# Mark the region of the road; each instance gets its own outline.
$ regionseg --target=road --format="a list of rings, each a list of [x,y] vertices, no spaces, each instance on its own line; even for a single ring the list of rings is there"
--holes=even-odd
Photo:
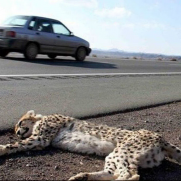
[[[22,55],[17,54],[17,55],[12,54],[6,59],[0,59],[0,74],[57,74],[65,74],[98,73],[141,73],[164,72],[181,72],[181,62],[161,61],[148,60],[146,61],[142,60],[120,59],[114,59],[106,58],[108,59],[94,58],[87,58],[85,62],[77,62],[72,58],[67,58],[52,60],[48,59],[47,56],[39,56],[39,58],[33,61],[29,61],[24,59]]]
[[[44,56],[42,56],[38,59],[33,61],[28,61],[17,55],[13,55],[9,58],[5,59],[0,59],[0,118],[0,129],[7,129],[13,126],[19,117],[28,110],[33,109],[42,114],[60,113],[76,117],[82,117],[108,113],[123,110],[130,109],[174,101],[181,100],[181,74],[172,74],[181,72],[181,62],[168,62],[150,61],[108,59],[89,58],[84,62],[78,62],[68,59],[51,61]],[[134,73],[157,73],[156,75],[152,74],[148,75],[132,74]],[[70,76],[66,76],[61,74],[75,74]],[[34,74],[52,74],[50,75],[36,75]],[[102,75],[93,75],[100,73],[105,73]],[[133,73],[131,74],[121,74],[123,73]],[[169,72],[173,72],[170,76]],[[162,72],[163,74],[158,74]]]

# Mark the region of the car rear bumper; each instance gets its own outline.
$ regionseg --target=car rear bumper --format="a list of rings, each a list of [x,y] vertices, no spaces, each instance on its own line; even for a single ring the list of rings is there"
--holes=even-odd
[[[23,50],[26,45],[27,41],[18,39],[1,38],[0,39],[0,48],[2,49],[6,49],[11,51],[12,50]]]

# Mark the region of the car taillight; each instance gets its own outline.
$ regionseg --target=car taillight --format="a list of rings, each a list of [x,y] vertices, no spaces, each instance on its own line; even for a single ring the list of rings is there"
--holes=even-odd
[[[12,31],[7,31],[6,33],[6,37],[16,37],[16,32]]]

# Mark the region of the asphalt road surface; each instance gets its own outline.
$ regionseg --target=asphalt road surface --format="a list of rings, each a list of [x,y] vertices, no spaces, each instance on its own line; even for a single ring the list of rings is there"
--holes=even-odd
[[[181,72],[181,62],[163,61],[153,60],[125,59],[95,58],[88,58],[83,62],[75,62],[74,58],[68,57],[61,57],[58,59],[53,60],[49,59],[46,55],[44,56],[39,56],[38,59],[31,61],[24,59],[21,54],[10,54],[7,59],[0,59],[0,74],[57,74],[68,74],[103,73],[141,73],[164,72]]]
[[[0,129],[7,129],[12,127],[20,116],[28,110],[33,109],[42,114],[60,113],[76,117],[82,117],[108,113],[158,104],[181,100],[181,70],[181,62],[164,62],[149,60],[132,60],[110,59],[87,58],[86,62],[76,62],[71,58],[65,59],[51,60],[42,55],[37,59],[33,61],[24,60],[21,55],[12,55],[6,59],[0,59]],[[135,74],[133,73],[151,73],[149,74]],[[41,75],[39,74],[51,74],[49,75]],[[69,77],[68,74],[74,74]],[[98,75],[103,72],[105,74]]]

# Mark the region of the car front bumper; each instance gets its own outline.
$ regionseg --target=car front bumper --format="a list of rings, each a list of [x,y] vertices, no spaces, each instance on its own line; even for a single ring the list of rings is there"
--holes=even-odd
[[[88,50],[87,53],[88,56],[91,52],[93,50],[90,48],[86,49]]]

